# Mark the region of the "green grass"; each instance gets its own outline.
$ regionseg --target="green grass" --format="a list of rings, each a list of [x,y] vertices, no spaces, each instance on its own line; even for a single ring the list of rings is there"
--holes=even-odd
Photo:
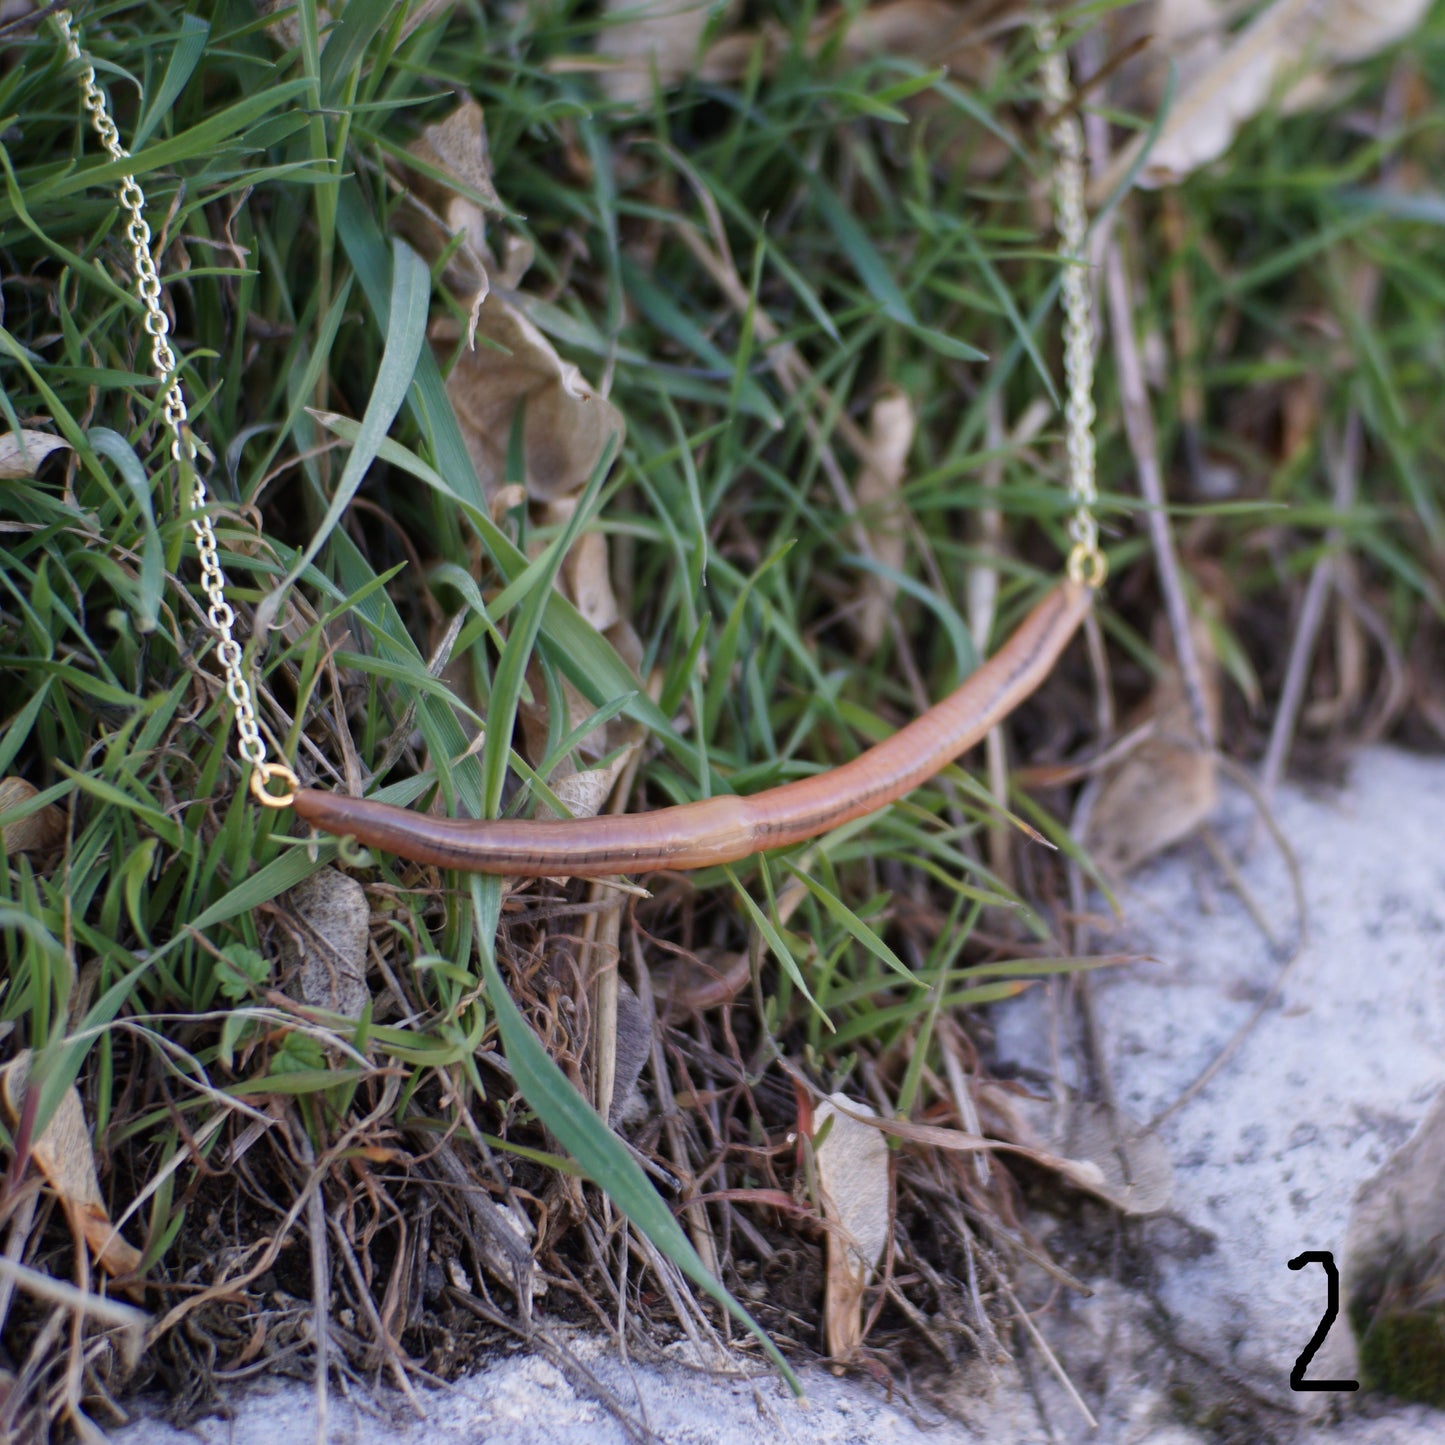
[[[821,64],[795,46],[734,84],[684,82],[633,112],[557,61],[586,50],[600,25],[593,8],[565,4],[441,13],[403,37],[396,7],[353,0],[324,49],[309,2],[289,51],[240,0],[193,7],[102,5],[81,17],[168,251],[162,266],[234,592],[286,625],[248,648],[280,754],[329,786],[350,758],[383,797],[485,813],[547,795],[547,767],[516,755],[510,721],[535,687],[556,700],[564,677],[594,708],[635,718],[651,739],[631,807],[766,787],[840,760],[916,711],[912,676],[937,697],[975,663],[962,599],[975,568],[998,570],[1001,634],[1057,572],[1066,511],[1050,442],[999,446],[989,422],[1055,395],[1057,265],[1036,204],[1043,175],[1031,42],[1005,37],[989,82],[972,89],[898,58]],[[154,1279],[197,1281],[209,1209],[246,1244],[276,1224],[265,1193],[305,1195],[296,1137],[328,1165],[327,1208],[367,1180],[355,1224],[381,1271],[403,1249],[395,1218],[429,1193],[416,1132],[460,1139],[478,1175],[582,1221],[586,1247],[549,1235],[537,1248],[575,1305],[608,1257],[602,1204],[545,1162],[560,1147],[695,1280],[702,1260],[622,1143],[579,1103],[588,1020],[572,961],[579,894],[538,887],[509,902],[377,856],[364,867],[385,1016],[350,1024],[305,1014],[278,993],[272,967],[286,890],[342,853],[238,792],[230,721],[198,603],[192,541],[163,452],[112,187],[48,27],[0,75],[3,418],[65,437],[75,450],[0,488],[0,774],[22,774],[68,816],[65,846],[0,869],[3,1048],[41,1051],[42,1119],[69,1081],[80,1081],[113,1215],[158,1180],[127,1228]],[[1400,648],[1440,625],[1442,432],[1436,420],[1445,298],[1438,212],[1400,204],[1441,170],[1441,110],[1387,105],[1410,70],[1429,94],[1445,83],[1445,26],[1437,14],[1398,57],[1364,66],[1328,117],[1262,121],[1168,201],[1137,195],[1125,205],[1139,331],[1166,358],[1152,399],[1187,563],[1225,580],[1238,670],[1277,688],[1285,639],[1277,621],[1335,525],[1363,592]],[[624,970],[710,949],[753,952],[756,976],[728,1025],[665,1034],[725,1105],[680,1123],[685,1158],[638,1134],[664,1167],[749,1188],[792,1187],[790,1083],[770,1066],[777,1050],[827,1090],[879,1069],[904,1114],[933,1105],[939,1012],[1006,997],[1027,980],[1074,966],[1059,917],[1016,896],[982,861],[987,792],[956,768],[899,806],[787,857],[702,873],[689,894],[662,885],[625,920]],[[392,165],[464,92],[484,106],[505,230],[533,247],[530,317],[620,408],[628,432],[614,463],[574,482],[586,496],[571,525],[601,533],[656,696],[550,583],[572,533],[490,510],[443,387],[456,353],[421,344],[426,318],[466,313],[398,232]],[[913,519],[891,631],[861,659],[846,619],[871,568],[826,469],[826,447],[855,476],[848,434],[886,386],[902,387],[918,413],[904,497]],[[1107,349],[1099,382],[1102,509],[1115,575],[1106,625],[1137,691],[1154,595]],[[1096,744],[1085,670],[1076,663],[1015,736],[1058,757]],[[1327,450],[1354,409],[1368,438],[1357,502],[1333,510]],[[713,214],[725,229],[737,306],[683,242],[685,228],[714,248]],[[732,1282],[756,1263],[720,1205],[705,1220]],[[68,1235],[52,1210],[26,1256],[60,1276],[72,1272]],[[767,363],[767,324],[809,363],[811,380],[791,393]],[[1221,502],[1194,488],[1190,457],[1231,467],[1235,491]],[[21,1297],[5,1328],[22,1359],[46,1311]],[[447,672],[428,669],[443,613],[465,616]],[[785,1311],[759,1306],[758,1321],[789,1348],[814,1348]],[[752,1224],[816,1254],[820,1238],[755,1210]],[[1002,903],[1022,925],[1010,949],[980,922]],[[257,1117],[273,1121],[244,1164],[226,1152]],[[168,1380],[189,1366],[181,1346],[158,1346],[151,1363]],[[393,1149],[382,1184],[354,1158],[360,1146]],[[1002,551],[975,524],[985,505],[1003,510]],[[417,1359],[437,1345],[425,1321],[405,1336]],[[520,425],[507,444],[508,478],[523,480]],[[1287,450],[1280,439],[1294,414],[1313,419]],[[548,757],[569,751],[556,707]],[[798,878],[803,896],[783,918],[777,899]],[[797,39],[813,11],[780,11]],[[62,1346],[39,1379],[62,1378]]]

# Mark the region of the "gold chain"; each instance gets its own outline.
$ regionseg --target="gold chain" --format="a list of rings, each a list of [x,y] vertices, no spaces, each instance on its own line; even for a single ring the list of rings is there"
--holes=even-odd
[[[197,461],[198,450],[188,424],[188,410],[181,384],[177,358],[168,340],[169,320],[161,305],[162,287],[152,249],[152,234],[144,213],[146,196],[132,174],[123,175],[117,194],[121,206],[130,216],[125,232],[131,248],[137,293],[145,309],[144,329],[151,338],[153,370],[162,389],[164,423],[170,439],[169,451],[181,477],[190,481],[190,524],[195,537],[208,606],[206,619],[217,640],[217,652],[224,676],[226,695],[234,710],[237,732],[236,750],[243,763],[252,765],[251,791],[258,800],[271,807],[286,807],[300,780],[288,766],[269,761],[256,716],[253,691],[244,671],[242,647],[232,635],[237,617],[227,597],[228,585],[219,557],[217,538],[207,510],[208,492]],[[81,67],[79,79],[83,105],[106,151],[117,163],[130,159],[111,116],[105,94],[97,85],[95,71],[83,52],[71,13],[63,8],[53,14],[69,58]],[[281,780],[287,792],[273,795],[266,786],[273,779]]]
[[[1101,549],[1094,509],[1096,504],[1093,315],[1086,254],[1087,222],[1084,173],[1084,137],[1071,94],[1067,64],[1053,16],[1039,11],[1033,21],[1036,42],[1041,52],[1045,98],[1055,117],[1050,131],[1056,159],[1053,168],[1055,223],[1059,238],[1058,253],[1065,264],[1062,275],[1064,364],[1066,387],[1064,414],[1068,489],[1076,507],[1067,528],[1071,544],[1067,568],[1071,579],[1097,589],[1107,576],[1107,560]]]

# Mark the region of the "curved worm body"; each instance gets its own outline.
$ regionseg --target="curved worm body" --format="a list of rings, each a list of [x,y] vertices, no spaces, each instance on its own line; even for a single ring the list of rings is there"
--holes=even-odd
[[[1040,685],[1089,610],[1092,594],[1086,586],[1065,580],[1038,603],[1000,650],[946,698],[891,736],[842,766],[747,797],[725,795],[645,813],[550,820],[475,820],[438,817],[374,801],[310,789],[297,790],[293,804],[300,817],[317,828],[409,860],[467,871],[516,876],[582,876],[689,870],[736,861],[762,851],[803,841],[884,807],[923,783],[981,739]]]

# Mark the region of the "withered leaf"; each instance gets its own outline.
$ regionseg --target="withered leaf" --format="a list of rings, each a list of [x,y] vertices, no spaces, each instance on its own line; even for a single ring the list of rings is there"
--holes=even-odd
[[[899,492],[904,480],[908,455],[912,446],[916,423],[914,408],[906,393],[892,389],[874,402],[870,412],[868,436],[870,453],[855,485],[855,498],[865,525],[875,561],[890,569],[897,571],[904,561],[905,543]],[[857,623],[859,641],[865,656],[875,651],[883,637],[896,594],[896,584],[889,578],[869,571],[862,580],[863,601]]]
[[[1329,92],[1325,79],[1332,66],[1366,57],[1404,37],[1418,26],[1428,7],[1428,0],[1275,0],[1236,34],[1223,40],[1201,31],[1194,7],[1171,5],[1160,12],[1188,26],[1177,38],[1165,35],[1159,50],[1159,77],[1177,54],[1195,57],[1163,126],[1135,178],[1143,186],[1175,185],[1195,170],[1225,154],[1239,128],[1276,100],[1287,111],[1313,103]],[[1095,204],[1111,194],[1136,163],[1148,137],[1142,135],[1122,150],[1090,187]],[[1199,66],[1197,55],[1214,51],[1210,64]],[[1230,11],[1220,6],[1220,30]]]
[[[605,93],[614,101],[635,105],[648,101],[653,91],[653,76],[664,90],[694,71],[703,36],[720,9],[714,0],[606,0],[606,21],[599,33],[598,52],[609,63],[600,70],[600,82]],[[730,0],[722,9],[733,12],[737,7],[736,0]]]
[[[1076,1186],[1106,1200],[1125,1213],[1139,1216],[1166,1208],[1172,1195],[1174,1171],[1163,1140],[1123,1112],[1101,1102],[1086,1100],[1070,1092],[1061,1103],[1033,1097],[1012,1086],[987,1082],[978,1084],[978,1102],[992,1115],[993,1133],[1021,1147]]]
[[[620,444],[626,428],[619,411],[589,385],[575,365],[563,361],[541,331],[509,301],[492,291],[477,310],[477,345],[459,356],[446,384],[477,473],[489,497],[502,485],[513,419],[519,406],[525,406],[522,443],[523,482],[531,499],[549,501],[574,493],[587,482],[609,443]],[[434,339],[450,346],[458,339],[454,322],[441,322],[433,330]]]
[[[409,165],[403,170],[407,194],[417,205],[399,210],[398,217],[408,236],[423,254],[434,258],[459,235],[463,240],[448,260],[445,281],[455,293],[471,297],[472,324],[490,289],[494,260],[487,236],[487,212],[501,213],[505,210],[494,186],[491,157],[482,107],[468,96],[448,117],[424,129],[407,150],[429,169]]]
[[[40,431],[23,428],[18,432],[7,430],[0,433],[0,479],[9,480],[34,477],[40,465],[48,455],[57,450],[68,449],[70,444],[62,438]]]
[[[837,1226],[828,1232],[825,1298],[825,1322],[829,1353],[836,1359],[847,1359],[861,1342],[863,1294],[887,1245],[892,1226],[888,1149],[883,1133],[851,1115],[871,1115],[875,1112],[866,1104],[836,1093],[815,1107],[812,1130],[815,1138],[827,1131],[815,1148],[816,1173],[820,1207],[825,1218]]]
[[[505,208],[494,186],[493,169],[482,107],[472,97],[466,97],[446,118],[425,128],[408,149],[412,155],[424,160],[472,191],[484,207],[503,214]]]
[[[136,1273],[143,1256],[111,1225],[100,1190],[89,1126],[78,1090],[73,1084],[65,1089],[51,1118],[31,1145],[31,1157],[60,1201],[74,1231],[84,1239],[98,1265],[114,1278]],[[0,1094],[12,1126],[19,1120],[32,1058],[30,1050],[22,1050],[0,1073]]]
[[[652,1050],[653,1036],[652,1019],[648,1016],[636,994],[624,981],[618,985],[613,1087],[607,1122],[614,1128],[624,1119],[634,1098],[634,1091]]]
[[[295,973],[295,991],[303,1003],[351,1018],[359,1019],[371,995],[366,981],[370,910],[362,884],[335,868],[325,867],[286,893],[284,900],[288,916],[279,932],[278,960],[284,973]]]
[[[1148,728],[1147,736],[1107,771],[1089,821],[1086,843],[1099,864],[1123,875],[1192,834],[1213,812],[1218,802],[1217,760],[1197,739],[1184,684],[1178,665],[1171,664],[1129,721],[1129,729]],[[1204,705],[1216,729],[1219,712],[1219,664],[1202,619],[1190,628],[1204,688]]]
[[[65,839],[67,828],[66,813],[54,804],[49,804],[23,818],[5,824],[0,830],[0,851],[7,855],[25,852],[42,852],[60,845]],[[39,790],[26,780],[16,775],[0,779],[0,816],[17,808],[36,796]]]

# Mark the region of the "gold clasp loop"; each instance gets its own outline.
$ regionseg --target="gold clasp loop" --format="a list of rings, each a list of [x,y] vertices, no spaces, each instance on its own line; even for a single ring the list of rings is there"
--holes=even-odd
[[[254,798],[263,806],[278,810],[291,806],[301,783],[298,776],[287,764],[274,762],[261,762],[253,767],[250,782],[250,790]],[[285,793],[272,793],[268,786],[273,779],[280,779],[286,786]]]
[[[1096,591],[1103,586],[1108,574],[1107,558],[1097,544],[1076,543],[1071,549],[1068,557],[1067,570],[1070,580]]]

